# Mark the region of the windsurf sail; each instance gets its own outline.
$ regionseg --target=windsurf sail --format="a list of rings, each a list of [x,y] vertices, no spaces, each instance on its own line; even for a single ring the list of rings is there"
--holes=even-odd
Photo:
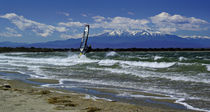
[[[85,25],[85,27],[83,35],[80,46],[80,55],[85,54],[87,50],[87,43],[89,32],[89,25]]]

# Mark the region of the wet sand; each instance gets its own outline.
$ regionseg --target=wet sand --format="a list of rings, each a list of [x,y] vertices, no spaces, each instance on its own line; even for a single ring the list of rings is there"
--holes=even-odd
[[[11,80],[6,80],[0,79],[0,110],[4,110],[1,112],[189,112],[193,110],[185,110],[173,109],[161,107],[154,107],[153,105],[147,106],[142,106],[125,103],[112,101],[107,101],[102,99],[98,99],[94,100],[88,98],[83,94],[56,89],[50,88],[40,88],[39,86],[22,82],[23,81]],[[56,80],[52,81],[46,80],[39,80],[35,80],[41,82],[46,82],[57,83],[57,81]]]

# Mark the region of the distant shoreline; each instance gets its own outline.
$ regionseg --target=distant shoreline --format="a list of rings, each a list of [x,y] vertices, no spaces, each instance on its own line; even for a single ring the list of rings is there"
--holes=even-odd
[[[95,48],[90,50],[92,51],[90,52],[98,52],[115,51],[119,52],[122,51],[128,51],[135,52],[140,51],[147,52],[151,52],[155,51],[153,52],[159,51],[157,52],[162,51],[160,52],[169,51],[210,51],[210,48]],[[0,53],[7,52],[64,52],[66,51],[79,52],[79,48],[38,48],[32,47],[28,48],[24,47],[18,47],[14,48],[10,47],[0,47]]]

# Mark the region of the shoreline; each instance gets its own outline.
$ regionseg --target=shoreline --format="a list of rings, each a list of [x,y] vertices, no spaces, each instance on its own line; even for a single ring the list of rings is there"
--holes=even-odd
[[[52,112],[65,112],[69,111],[76,112],[127,112],[162,112],[162,111],[166,112],[170,111],[177,112],[188,112],[193,111],[195,110],[177,109],[167,108],[160,106],[158,107],[154,105],[149,105],[145,106],[141,105],[137,105],[126,103],[115,101],[110,101],[103,99],[98,98],[94,99],[87,95],[66,90],[63,89],[49,88],[38,86],[40,85],[26,83],[22,81],[16,80],[8,80],[0,79],[0,91],[1,95],[0,98],[4,100],[0,100],[0,110],[5,109],[4,112],[9,112],[11,108],[5,108],[8,107],[15,107],[15,111],[18,112],[26,111],[27,110],[33,112],[39,111]],[[31,79],[31,81],[35,81],[41,83],[57,83],[57,81],[55,80]],[[8,87],[4,86],[8,85]]]
[[[134,105],[138,107],[148,107],[169,110],[181,110],[209,111],[209,101],[199,96],[206,96],[208,99],[208,94],[201,89],[208,89],[205,83],[210,84],[204,78],[197,76],[191,78],[191,73],[189,76],[183,76],[182,71],[192,71],[192,73],[205,73],[204,76],[209,75],[209,68],[207,52],[199,53],[182,53],[173,52],[164,54],[151,52],[151,54],[144,52],[136,53],[130,57],[130,53],[121,53],[109,52],[91,53],[87,55],[87,57],[79,59],[77,56],[79,52],[66,52],[38,53],[28,53],[23,52],[19,53],[2,53],[1,62],[2,63],[0,76],[4,79],[12,79],[13,81],[20,80],[27,85],[37,88],[48,88],[54,90],[58,93],[76,93],[81,94],[84,99],[90,99],[94,101],[101,100],[105,100],[106,103],[113,102],[119,102]],[[198,86],[200,91],[194,91]],[[197,100],[191,95],[198,96]],[[20,85],[20,81],[13,86]],[[185,87],[179,89],[173,87]],[[47,95],[49,91],[44,91]],[[196,86],[187,86],[193,84]],[[196,94],[190,94],[191,91]],[[178,74],[174,74],[177,70]],[[179,79],[175,79],[177,75]],[[114,54],[115,57],[110,57]],[[190,64],[185,65],[185,62]],[[180,73],[180,68],[183,69]],[[128,66],[128,73],[126,71]],[[29,79],[31,78],[38,78],[36,79]],[[195,56],[196,60],[193,60]],[[115,61],[112,63],[112,59]],[[184,66],[181,66],[183,62]],[[187,61],[192,60],[194,61]]]

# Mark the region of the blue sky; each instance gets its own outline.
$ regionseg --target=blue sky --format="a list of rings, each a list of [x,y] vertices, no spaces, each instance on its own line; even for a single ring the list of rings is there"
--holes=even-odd
[[[17,42],[25,42],[29,43],[42,42],[57,40],[62,40],[72,38],[80,38],[83,31],[84,24],[90,24],[91,29],[90,33],[92,36],[101,34],[107,32],[117,31],[138,32],[144,30],[152,32],[161,33],[173,34],[185,37],[190,36],[196,38],[210,38],[210,12],[210,0],[0,0],[0,42],[6,41]]]

